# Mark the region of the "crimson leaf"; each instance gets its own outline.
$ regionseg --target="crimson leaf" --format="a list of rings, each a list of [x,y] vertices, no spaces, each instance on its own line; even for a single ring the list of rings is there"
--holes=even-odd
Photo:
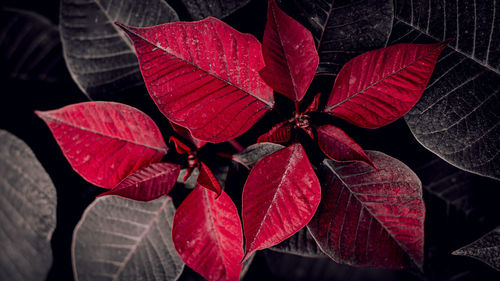
[[[338,164],[328,159],[322,163],[320,174],[322,185],[322,201],[315,216],[308,225],[311,233],[325,253],[337,262],[356,266],[395,269],[406,267],[413,268],[421,268],[423,261],[423,226],[425,209],[422,197],[422,190],[420,180],[410,169],[401,162],[380,152],[372,151],[366,151],[368,155],[379,170],[358,162],[347,164]]]
[[[215,176],[209,168],[202,162],[200,162],[199,173],[197,180],[197,183],[202,186],[214,192],[218,195],[220,195],[222,191],[222,188],[219,182]]]
[[[429,80],[439,55],[446,46],[447,42],[432,44],[398,44],[385,48],[365,53],[351,60],[343,67],[338,75],[324,111],[347,121],[355,125],[366,128],[377,128],[391,123],[408,112],[420,98]]]
[[[195,138],[215,143],[230,140],[244,133],[274,105],[272,89],[260,78],[258,72],[264,65],[260,44],[252,35],[240,33],[218,19],[208,18],[198,22],[182,22],[165,24],[147,28],[132,27],[117,23],[133,41],[139,61],[141,71],[150,94],[162,113],[171,121],[188,129]]]
[[[111,102],[85,102],[67,106],[56,110],[35,112],[49,127],[68,161],[74,170],[89,182],[98,186],[106,188],[114,187],[127,176],[135,171],[152,163],[160,161],[168,149],[157,126],[150,117],[137,109],[127,105]]]
[[[207,143],[204,141],[200,140],[193,137],[189,131],[185,128],[174,123],[170,122],[171,125],[174,131],[179,134],[185,139],[190,141],[191,143],[195,145],[197,149],[199,149],[205,145]]]
[[[292,126],[288,120],[281,122],[272,127],[269,131],[263,134],[257,139],[257,143],[267,142],[280,143],[285,143],[289,141],[290,141],[291,136],[291,132]]]
[[[307,224],[314,214],[321,198],[320,184],[301,144],[296,143],[277,151],[263,158],[255,164],[248,177],[243,190],[242,213],[243,225],[246,242],[245,258],[257,250],[268,248],[281,242],[295,233]]]
[[[243,266],[239,263],[243,255],[243,241],[240,221],[236,207],[228,195],[223,191],[216,200],[216,194],[198,185],[180,205],[174,217],[172,236],[176,250],[187,265],[208,280],[224,280],[235,281],[239,280],[240,272]]]

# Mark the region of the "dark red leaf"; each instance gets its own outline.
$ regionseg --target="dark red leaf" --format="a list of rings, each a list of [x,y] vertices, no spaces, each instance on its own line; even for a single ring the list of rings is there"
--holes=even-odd
[[[333,160],[341,162],[348,161],[362,161],[375,168],[373,163],[365,153],[363,149],[352,139],[343,131],[335,126],[329,125],[324,125],[317,128],[318,138],[318,144],[320,148],[327,156]]]
[[[178,133],[180,135],[187,140],[188,140],[193,144],[194,144],[197,149],[199,149],[204,146],[207,142],[205,141],[200,140],[192,136],[190,132],[187,129],[172,122],[170,122],[171,125],[174,131]]]
[[[284,121],[280,123],[279,123],[271,128],[270,130],[262,135],[257,139],[257,143],[268,142],[281,143],[285,143],[289,141],[291,137],[291,133],[292,125],[289,121]]]
[[[283,241],[298,231],[307,224],[314,214],[321,198],[321,186],[303,148],[298,142],[263,158],[255,164],[248,177],[243,190],[242,214],[246,245],[245,257],[250,256],[254,251],[270,247]]]
[[[62,151],[74,170],[90,183],[106,188],[113,188],[123,179],[135,171],[152,163],[160,161],[168,151],[167,147],[158,128],[151,118],[142,112],[130,106],[112,102],[85,102],[67,106],[56,110],[40,112],[34,112],[47,123]]]
[[[181,204],[175,213],[172,232],[172,237],[176,249],[184,263],[210,281],[226,280],[235,281],[239,280],[240,273],[242,266],[240,262],[243,256],[243,241],[240,221],[236,207],[228,195],[224,191],[216,200],[216,194],[198,185]]]
[[[336,80],[324,111],[347,121],[355,125],[366,128],[377,128],[391,123],[408,112],[420,98],[430,78],[439,55],[449,42],[430,44],[399,44],[362,54],[348,62],[341,70]]]
[[[316,112],[319,106],[320,96],[321,98],[321,93],[317,93],[319,94],[316,94],[311,103],[307,108],[305,111],[305,113]]]
[[[97,196],[116,195],[138,201],[151,201],[169,193],[175,184],[180,171],[179,165],[167,163],[154,163],[135,172],[130,175],[112,189]]]
[[[276,91],[297,102],[303,98],[315,74],[319,62],[319,58],[315,46],[314,40],[310,31],[282,11],[278,6],[274,0],[269,0],[268,9],[268,15],[266,27],[264,33],[262,49],[266,67],[259,72],[262,78]]]
[[[218,195],[220,195],[222,191],[222,188],[214,174],[211,171],[203,162],[200,162],[199,173],[197,180],[197,183],[202,186],[214,192]]]
[[[322,163],[319,174],[322,184],[322,200],[314,217],[308,225],[311,233],[325,253],[337,262],[356,266],[394,269],[407,268],[421,268],[423,263],[424,225],[425,208],[422,196],[422,189],[420,181],[413,171],[399,161],[380,152],[372,151],[366,151],[379,170],[359,162],[347,163],[336,163],[328,159]]]
[[[189,154],[193,152],[191,148],[175,137],[171,136],[173,137],[170,137],[169,142],[174,142],[174,143],[177,153],[182,154]]]
[[[252,35],[240,33],[218,19],[207,18],[197,22],[176,22],[146,28],[132,27],[117,23],[130,37],[136,49],[142,74],[149,92],[162,113],[171,121],[188,129],[195,138],[216,143],[232,139],[244,133],[274,105],[272,89],[260,78],[258,72],[264,65],[260,44]]]

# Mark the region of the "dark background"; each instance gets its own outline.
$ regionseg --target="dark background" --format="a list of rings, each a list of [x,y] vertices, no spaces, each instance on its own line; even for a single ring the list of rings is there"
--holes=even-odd
[[[266,251],[259,251],[244,280],[461,280],[500,280],[500,274],[485,264],[467,257],[452,256],[451,252],[477,239],[500,223],[499,193],[499,183],[483,177],[468,175],[466,180],[467,188],[467,198],[473,206],[473,212],[467,215],[429,192],[424,193],[427,211],[425,224],[426,254],[425,275],[421,276],[402,271],[370,270],[339,265],[327,259],[312,259]],[[1,53],[2,64],[0,114],[0,127],[16,135],[29,145],[50,176],[57,190],[57,225],[52,240],[54,261],[47,280],[72,280],[71,249],[72,233],[84,210],[103,190],[88,183],[73,171],[61,152],[45,124],[33,114],[33,110],[55,109],[70,104],[88,100],[73,82],[62,62],[60,69],[60,83],[6,79],[9,68],[3,62],[7,59]],[[443,162],[438,170],[421,168],[426,164],[436,159],[434,155],[422,148],[414,138],[402,119],[381,129],[373,130],[361,129],[340,121],[331,119],[326,120],[324,116],[315,116],[321,122],[332,122],[342,128],[366,149],[378,150],[399,159],[415,170],[426,186],[456,169]],[[256,0],[224,20],[239,31],[252,33],[261,41],[266,18],[267,2],[262,0]],[[144,88],[138,88],[111,99],[138,107],[152,117],[161,129],[168,128],[168,123],[155,107]],[[8,0],[3,3],[3,7],[12,7],[34,11],[48,18],[57,25],[59,1]],[[245,173],[240,167],[232,167],[226,188],[235,200],[236,205],[241,206],[238,200]],[[273,113],[263,119],[249,132],[239,139],[244,145],[250,144],[257,134],[265,132],[280,115]],[[307,98],[311,99],[316,90],[329,93],[333,80],[314,81],[313,89]],[[188,19],[179,1],[168,1],[178,13],[182,20]],[[199,280],[198,275],[187,268],[180,280]],[[215,150],[232,150],[225,145],[211,145],[203,150],[207,154]],[[189,191],[178,188],[173,194],[178,204]],[[283,98],[276,97],[278,105],[284,108],[290,106]],[[168,135],[170,131],[165,129],[163,134]]]

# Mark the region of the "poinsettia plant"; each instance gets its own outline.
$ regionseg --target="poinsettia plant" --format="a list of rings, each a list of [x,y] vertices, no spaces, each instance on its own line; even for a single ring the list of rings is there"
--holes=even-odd
[[[420,270],[423,263],[423,224],[425,213],[420,180],[405,164],[381,152],[366,151],[341,129],[325,122],[324,116],[334,116],[360,127],[374,129],[387,125],[406,114],[418,101],[428,83],[439,56],[449,41],[431,44],[399,44],[361,54],[344,65],[336,77],[332,90],[318,94],[308,90],[318,68],[319,57],[313,36],[310,31],[280,9],[274,0],[269,0],[267,21],[262,44],[252,35],[240,33],[220,20],[211,17],[195,22],[175,22],[146,27],[136,27],[117,22],[116,26],[125,32],[133,43],[143,77],[150,96],[177,133],[169,138],[177,153],[185,157],[184,166],[163,161],[169,150],[160,130],[148,115],[130,106],[113,102],[88,102],[71,105],[55,110],[36,113],[47,123],[72,168],[89,182],[110,190],[100,195],[116,195],[138,201],[150,201],[170,193],[178,178],[181,168],[186,169],[185,181],[195,169],[199,171],[197,185],[176,210],[172,227],[173,244],[183,262],[208,280],[238,280],[244,262],[256,251],[277,245],[306,227],[321,250],[336,262],[357,266],[396,269],[407,268]],[[254,138],[257,143],[272,142],[287,145],[257,160],[253,166],[243,187],[241,220],[235,205],[209,167],[196,153],[204,144],[232,141],[252,128],[264,115],[280,106],[275,100],[274,92],[294,102],[294,112],[280,120],[267,132]],[[319,150],[301,143],[308,138],[314,140]]]

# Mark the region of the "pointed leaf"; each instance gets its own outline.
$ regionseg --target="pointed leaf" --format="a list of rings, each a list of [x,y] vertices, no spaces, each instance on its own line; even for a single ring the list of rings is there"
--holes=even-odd
[[[214,18],[208,18],[199,22],[166,24],[147,28],[139,28],[118,24],[133,40],[143,76],[150,94],[162,113],[171,121],[188,129],[195,138],[215,143],[230,140],[244,133],[273,106],[274,102],[271,89],[260,77],[258,72],[264,65],[260,44],[252,35],[240,33],[221,21]]]
[[[319,174],[322,182],[322,201],[315,216],[308,225],[311,233],[325,253],[337,262],[355,266],[393,269],[408,268],[421,268],[423,261],[423,226],[425,211],[422,195],[421,183],[416,175],[403,163],[380,152],[372,151],[366,151],[368,155],[379,169],[378,171],[363,163],[338,164],[328,159],[324,160]]]
[[[180,171],[179,165],[167,163],[154,163],[133,173],[127,177],[115,187],[112,189],[99,195],[98,197],[109,195],[117,195],[126,198],[144,202],[153,200],[168,194],[175,184]]]
[[[161,198],[147,203],[138,202],[114,196],[97,198],[86,210],[76,227],[73,235],[72,252],[73,268],[75,279],[79,281],[94,280],[170,280],[174,281],[178,279],[182,272],[184,264],[174,248],[171,236],[172,225],[175,209],[170,197]]]
[[[335,126],[329,125],[324,125],[317,128],[318,136],[318,144],[320,148],[327,156],[333,160],[341,162],[350,161],[362,161],[375,168],[374,164],[369,158],[361,147],[343,131]]]
[[[318,66],[319,58],[314,44],[314,40],[310,32],[299,23],[282,11],[278,6],[274,0],[269,0],[267,23],[265,28],[262,49],[263,55],[266,65],[259,73],[266,82],[276,91],[297,102],[301,101],[310,85]]]
[[[262,158],[253,168],[248,177],[243,190],[242,215],[246,244],[246,257],[258,250],[268,248],[281,242],[295,233],[307,224],[314,214],[321,198],[320,184],[302,146],[296,143]]]
[[[291,136],[292,124],[287,120],[286,120],[274,126],[267,132],[262,135],[257,139],[257,143],[269,142],[278,143],[285,143],[289,141],[290,141]]]
[[[274,251],[288,254],[292,254],[307,257],[326,257],[319,247],[306,226],[289,238],[278,244],[274,246],[269,248],[269,249]]]
[[[194,144],[197,149],[199,149],[204,146],[207,142],[203,141],[193,137],[189,131],[189,130],[172,122],[170,122],[171,125],[174,131],[179,134],[184,138]]]
[[[207,166],[202,162],[200,162],[199,173],[197,180],[197,183],[202,186],[214,192],[218,195],[220,195],[222,191],[222,188],[219,182],[215,176]]]
[[[322,75],[337,75],[341,67],[348,61],[361,53],[379,48],[384,47],[390,34],[393,20],[393,1],[387,0],[345,1],[323,0],[282,0],[278,1],[286,12],[295,18],[311,31],[315,40],[320,59],[317,74]]]
[[[311,103],[307,108],[306,107],[305,113],[316,112],[318,110],[319,106],[320,99],[321,97],[321,93],[319,93],[315,95]]]
[[[479,239],[466,246],[461,248],[457,250],[451,254],[456,255],[468,256],[479,260],[489,265],[499,271],[500,271],[500,226],[499,226]]]
[[[75,171],[92,184],[106,188],[112,188],[131,173],[151,163],[158,162],[167,153],[168,149],[158,128],[151,118],[142,112],[130,106],[112,102],[85,102],[67,106],[56,110],[46,111],[37,111],[36,114],[46,122],[65,156]]]
[[[432,44],[398,44],[385,48],[365,53],[348,62],[342,69],[338,75],[324,111],[347,121],[355,125],[366,128],[376,128],[387,125],[407,113],[415,104],[421,96],[429,80],[439,55],[446,46],[447,42]]]
[[[0,130],[0,222],[1,226],[0,237],[0,280],[26,281],[45,280],[52,264],[51,236],[56,226],[56,190],[51,180],[28,146],[22,141],[6,131]]]
[[[99,99],[108,98],[123,91],[143,84],[137,62],[132,45],[124,33],[114,26],[113,22],[117,21],[136,26],[149,26],[166,22],[177,21],[178,17],[174,10],[163,0],[120,0],[116,1],[104,0],[62,0],[60,10],[60,28],[65,60],[73,78],[82,91],[90,97]]]
[[[174,242],[175,248],[185,263],[209,281],[220,280],[228,280],[235,281],[239,279],[242,266],[239,262],[243,256],[243,241],[240,221],[236,207],[227,194],[223,191],[218,198],[216,194],[198,185],[179,206],[174,218],[172,238]]]
[[[218,18],[223,18],[233,13],[237,10],[246,5],[250,0],[226,0],[222,1],[218,0],[185,0],[181,2],[186,8],[192,19],[196,20],[200,20],[210,16]]]
[[[170,137],[169,142],[173,142],[175,146],[177,153],[182,154],[192,154],[193,152],[193,151],[189,146],[185,144],[181,141],[175,137]]]
[[[255,144],[248,147],[244,150],[238,153],[233,155],[233,161],[241,164],[247,167],[251,167],[262,158],[279,150],[284,148],[283,145],[267,142]]]

